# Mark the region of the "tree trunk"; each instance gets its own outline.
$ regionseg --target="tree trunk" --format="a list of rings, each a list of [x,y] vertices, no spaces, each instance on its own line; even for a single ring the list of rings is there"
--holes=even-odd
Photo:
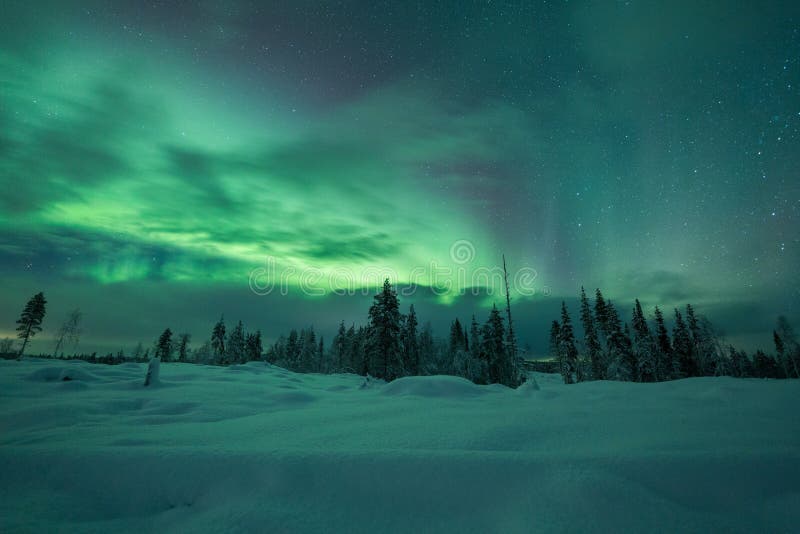
[[[23,355],[25,349],[30,337],[30,334],[32,325],[29,325],[23,338],[24,340],[17,359],[21,359]]]

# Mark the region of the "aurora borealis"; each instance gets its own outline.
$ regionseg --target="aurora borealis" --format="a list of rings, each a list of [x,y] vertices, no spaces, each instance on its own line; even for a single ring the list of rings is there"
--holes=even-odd
[[[224,0],[203,2],[4,2],[0,9],[0,287],[0,337],[11,334],[15,317],[30,294],[44,290],[51,307],[43,336],[74,306],[85,310],[84,346],[111,350],[153,340],[166,325],[202,340],[220,314],[242,319],[271,337],[303,323],[331,332],[340,320],[363,321],[365,296],[303,295],[300,284],[326,289],[324,280],[340,272],[362,273],[385,268],[397,273],[397,283],[430,285],[430,265],[456,269],[450,247],[460,240],[469,240],[476,253],[465,269],[496,268],[504,252],[514,269],[535,269],[535,295],[515,295],[519,336],[537,351],[546,346],[546,326],[563,298],[574,299],[580,286],[599,287],[626,310],[634,297],[669,308],[691,301],[737,342],[767,348],[776,315],[800,315],[800,5],[789,1],[735,5],[730,2],[259,2]],[[409,298],[435,326],[483,312],[492,299],[459,294],[465,284],[454,279],[448,291],[421,291]],[[288,295],[258,296],[249,289],[249,276],[269,258],[287,275]],[[46,341],[36,339],[33,350],[46,350]]]

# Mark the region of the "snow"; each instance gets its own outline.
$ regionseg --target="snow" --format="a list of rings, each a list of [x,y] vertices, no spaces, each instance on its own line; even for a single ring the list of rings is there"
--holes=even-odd
[[[477,386],[457,377],[412,377],[385,383],[352,375],[302,375],[258,362],[225,368],[162,362],[158,387],[143,387],[146,364],[101,365],[33,359],[0,362],[0,531],[5,532],[416,532],[794,532],[800,518],[800,381],[700,378],[655,384],[596,382],[564,386],[557,375],[537,374],[538,387]]]

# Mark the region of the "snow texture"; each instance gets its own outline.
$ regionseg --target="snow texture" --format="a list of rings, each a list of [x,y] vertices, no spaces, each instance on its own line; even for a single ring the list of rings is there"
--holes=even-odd
[[[159,357],[155,357],[150,360],[148,365],[144,381],[144,387],[155,386],[159,385],[160,365],[161,362]]]
[[[407,377],[387,384],[353,375],[301,375],[259,362],[225,368],[162,362],[158,388],[144,387],[145,364],[102,365],[29,359],[0,362],[0,531],[5,532],[629,532],[795,532],[800,519],[800,382],[725,378],[698,378],[655,384],[595,382],[564,386],[557,375],[537,374],[539,390],[532,385],[513,390],[500,386],[478,386],[456,377]]]

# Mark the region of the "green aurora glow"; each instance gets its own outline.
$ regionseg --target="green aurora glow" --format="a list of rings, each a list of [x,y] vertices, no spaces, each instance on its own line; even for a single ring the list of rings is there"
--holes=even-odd
[[[800,16],[794,2],[778,2],[733,12],[727,3],[664,2],[658,9],[622,5],[444,4],[419,8],[350,3],[338,11],[314,2],[288,8],[248,2],[208,2],[192,7],[126,2],[6,2],[0,22],[0,248],[3,332],[33,290],[64,294],[62,303],[51,298],[54,322],[71,305],[95,315],[150,315],[152,322],[116,336],[102,320],[94,324],[98,344],[130,343],[184,308],[153,307],[154,295],[205,294],[204,318],[183,326],[199,335],[220,312],[210,296],[237,288],[222,307],[235,318],[240,310],[275,336],[276,306],[256,304],[247,288],[249,274],[271,257],[295,290],[309,268],[320,274],[310,285],[328,289],[327,278],[345,270],[356,274],[356,286],[371,285],[370,269],[392,269],[399,283],[431,284],[430,265],[459,268],[449,255],[452,243],[469,239],[477,254],[465,268],[496,267],[504,252],[515,267],[535,268],[537,296],[516,295],[524,337],[539,348],[556,301],[574,296],[579,286],[599,287],[620,303],[638,296],[649,304],[678,305],[690,300],[710,310],[735,310],[721,317],[725,329],[764,336],[777,313],[797,314],[800,198],[798,130],[800,126]],[[453,279],[451,289],[429,300],[431,313],[471,315],[494,299],[458,297],[465,280]],[[323,329],[353,315],[351,309],[329,295],[312,303],[325,309]],[[104,296],[122,290],[130,300],[114,312],[103,312]],[[766,317],[759,325],[743,327],[754,313]],[[413,278],[414,268],[426,268],[423,278]],[[299,306],[297,324],[306,321]]]

